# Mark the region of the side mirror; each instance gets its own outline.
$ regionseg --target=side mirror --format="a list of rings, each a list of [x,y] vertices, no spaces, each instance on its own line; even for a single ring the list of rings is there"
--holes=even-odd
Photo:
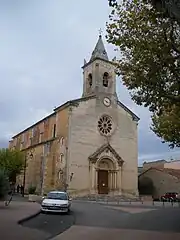
[[[72,198],[69,198],[69,201],[72,201]]]
[[[45,196],[43,196],[42,199],[43,201],[45,198]]]

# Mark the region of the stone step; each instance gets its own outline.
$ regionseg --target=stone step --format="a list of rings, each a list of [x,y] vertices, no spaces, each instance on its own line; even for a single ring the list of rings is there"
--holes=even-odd
[[[119,195],[114,196],[106,195],[87,195],[85,196],[81,196],[77,197],[79,196],[72,198],[75,200],[91,201],[112,201],[110,202],[117,201],[138,201],[141,199],[138,197],[126,197],[121,195],[117,196]]]

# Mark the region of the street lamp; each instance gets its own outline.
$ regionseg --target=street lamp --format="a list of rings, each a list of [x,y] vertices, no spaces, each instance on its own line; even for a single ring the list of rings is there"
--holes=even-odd
[[[26,173],[27,161],[28,153],[25,152],[25,157],[24,166],[23,181],[22,198],[23,197],[24,197],[25,184],[26,178]],[[31,152],[29,154],[29,156],[32,160],[33,156],[33,153]]]

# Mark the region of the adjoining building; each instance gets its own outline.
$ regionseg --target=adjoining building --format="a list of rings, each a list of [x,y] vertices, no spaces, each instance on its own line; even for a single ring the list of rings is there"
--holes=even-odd
[[[142,172],[138,175],[139,186],[141,186],[140,195],[143,191],[143,194],[152,195],[156,198],[158,198],[167,192],[175,192],[180,193],[180,161],[178,160],[167,161],[163,160],[159,160],[157,161],[144,163],[143,165]],[[143,185],[143,190],[142,188]]]

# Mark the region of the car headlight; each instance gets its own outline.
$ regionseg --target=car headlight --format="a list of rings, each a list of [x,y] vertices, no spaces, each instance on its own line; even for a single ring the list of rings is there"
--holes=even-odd
[[[67,204],[63,204],[59,206],[63,207],[67,207],[69,205]]]
[[[44,206],[48,206],[48,204],[47,203],[43,203],[40,205]]]

